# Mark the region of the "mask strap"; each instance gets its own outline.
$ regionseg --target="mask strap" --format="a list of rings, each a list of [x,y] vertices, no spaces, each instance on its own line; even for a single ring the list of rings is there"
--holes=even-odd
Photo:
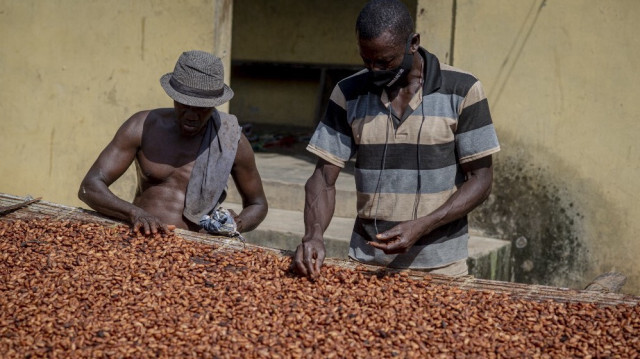
[[[424,102],[424,94],[422,90],[424,75],[424,64],[425,60],[422,59],[421,73],[420,82],[420,88],[419,90],[423,98],[421,100],[421,104],[422,120],[419,129],[417,139],[416,149],[417,155],[417,180],[416,193],[414,201],[413,220],[417,219],[419,202],[420,202],[421,186],[422,181],[421,178],[421,170],[420,141],[422,129],[423,125],[425,121]]]
[[[385,85],[385,87],[390,87],[394,85],[402,76],[406,72],[410,71],[412,66],[413,60],[413,54],[410,53],[411,40],[412,40],[414,34],[412,33],[408,39],[405,47],[405,51],[402,63],[398,69],[398,71],[395,76],[390,82]]]
[[[377,199],[376,208],[374,216],[374,227],[377,235],[380,233],[377,226],[377,217],[380,201],[381,193],[378,193],[382,173],[385,168],[386,156],[387,149],[389,137],[389,127],[393,125],[391,118],[391,104],[389,104],[389,110],[387,119],[386,124],[386,131],[385,142],[383,150],[381,169],[379,172],[379,175],[374,194],[374,201],[377,194]]]

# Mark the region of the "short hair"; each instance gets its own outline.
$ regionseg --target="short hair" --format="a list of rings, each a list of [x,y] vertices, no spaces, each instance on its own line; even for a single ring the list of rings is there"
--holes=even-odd
[[[356,23],[356,34],[361,39],[368,40],[378,38],[384,31],[389,31],[393,37],[395,42],[401,39],[405,41],[414,31],[414,23],[410,13],[406,5],[398,0],[371,0],[363,7],[358,16]]]

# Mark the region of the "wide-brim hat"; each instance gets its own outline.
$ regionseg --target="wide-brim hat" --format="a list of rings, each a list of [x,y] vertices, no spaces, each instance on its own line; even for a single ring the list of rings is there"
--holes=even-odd
[[[221,59],[211,54],[201,51],[188,51],[182,53],[178,60],[172,73],[167,73],[160,78],[161,85],[167,94],[176,101],[182,104],[198,107],[216,107],[228,101],[233,97],[234,93],[224,82],[224,69]]]

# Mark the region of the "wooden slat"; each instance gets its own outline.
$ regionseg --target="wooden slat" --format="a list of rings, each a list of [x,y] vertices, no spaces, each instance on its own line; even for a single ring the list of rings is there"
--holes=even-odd
[[[515,297],[531,300],[541,301],[550,300],[562,302],[575,302],[592,303],[604,305],[614,305],[619,304],[636,305],[640,304],[640,297],[624,294],[579,290],[557,287],[478,279],[472,277],[454,278],[442,275],[431,275],[419,271],[405,270],[412,278],[421,278],[428,276],[433,283],[452,286],[470,290],[490,291],[510,294]],[[76,220],[107,225],[117,225],[123,223],[101,215],[93,211],[48,202],[42,201],[14,211],[0,218],[3,221],[15,219],[27,220],[47,216],[54,220]],[[236,238],[218,237],[206,234],[177,229],[176,233],[185,239],[215,245],[224,250],[241,250],[245,248],[259,248],[279,256],[291,256],[292,252],[243,243]],[[357,271],[378,272],[382,268],[364,265],[351,261],[334,258],[326,258],[325,264]],[[0,193],[0,207],[15,205],[25,201],[25,198]],[[386,269],[390,272],[397,272],[401,270]]]
[[[10,212],[27,206],[33,203],[35,203],[41,200],[41,197],[33,199],[27,199],[22,202],[20,202],[16,204],[4,206],[0,206],[0,216]]]

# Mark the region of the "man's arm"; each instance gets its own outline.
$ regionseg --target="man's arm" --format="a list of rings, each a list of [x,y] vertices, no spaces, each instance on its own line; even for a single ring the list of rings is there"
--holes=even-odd
[[[323,235],[331,220],[335,209],[335,183],[341,170],[341,168],[322,159],[319,159],[312,175],[305,184],[305,205],[304,212],[305,234],[302,239],[302,243],[297,247],[294,259],[294,264],[297,271],[301,274],[313,279],[318,278],[325,256],[325,249]]]
[[[461,165],[467,179],[460,187],[444,204],[428,215],[409,221],[404,222],[376,236],[381,242],[368,242],[373,246],[382,250],[387,254],[391,254],[407,252],[419,238],[426,235],[435,229],[445,224],[460,218],[467,214],[487,199],[491,191],[493,176],[492,157],[490,155]]]
[[[242,199],[242,203],[243,209],[239,215],[234,215],[234,219],[237,225],[238,232],[245,232],[253,230],[263,221],[267,214],[268,206],[264,192],[260,176],[256,166],[254,154],[250,144],[244,134],[242,134],[239,143],[231,173],[238,191]]]
[[[78,197],[93,209],[103,214],[116,218],[128,221],[136,231],[144,230],[145,234],[157,233],[158,229],[167,232],[168,227],[155,217],[138,207],[114,195],[108,187],[124,174],[133,161],[141,142],[143,126],[148,112],[144,111],[135,114],[124,123],[117,132],[112,140],[101,153],[84,178],[80,186]]]

